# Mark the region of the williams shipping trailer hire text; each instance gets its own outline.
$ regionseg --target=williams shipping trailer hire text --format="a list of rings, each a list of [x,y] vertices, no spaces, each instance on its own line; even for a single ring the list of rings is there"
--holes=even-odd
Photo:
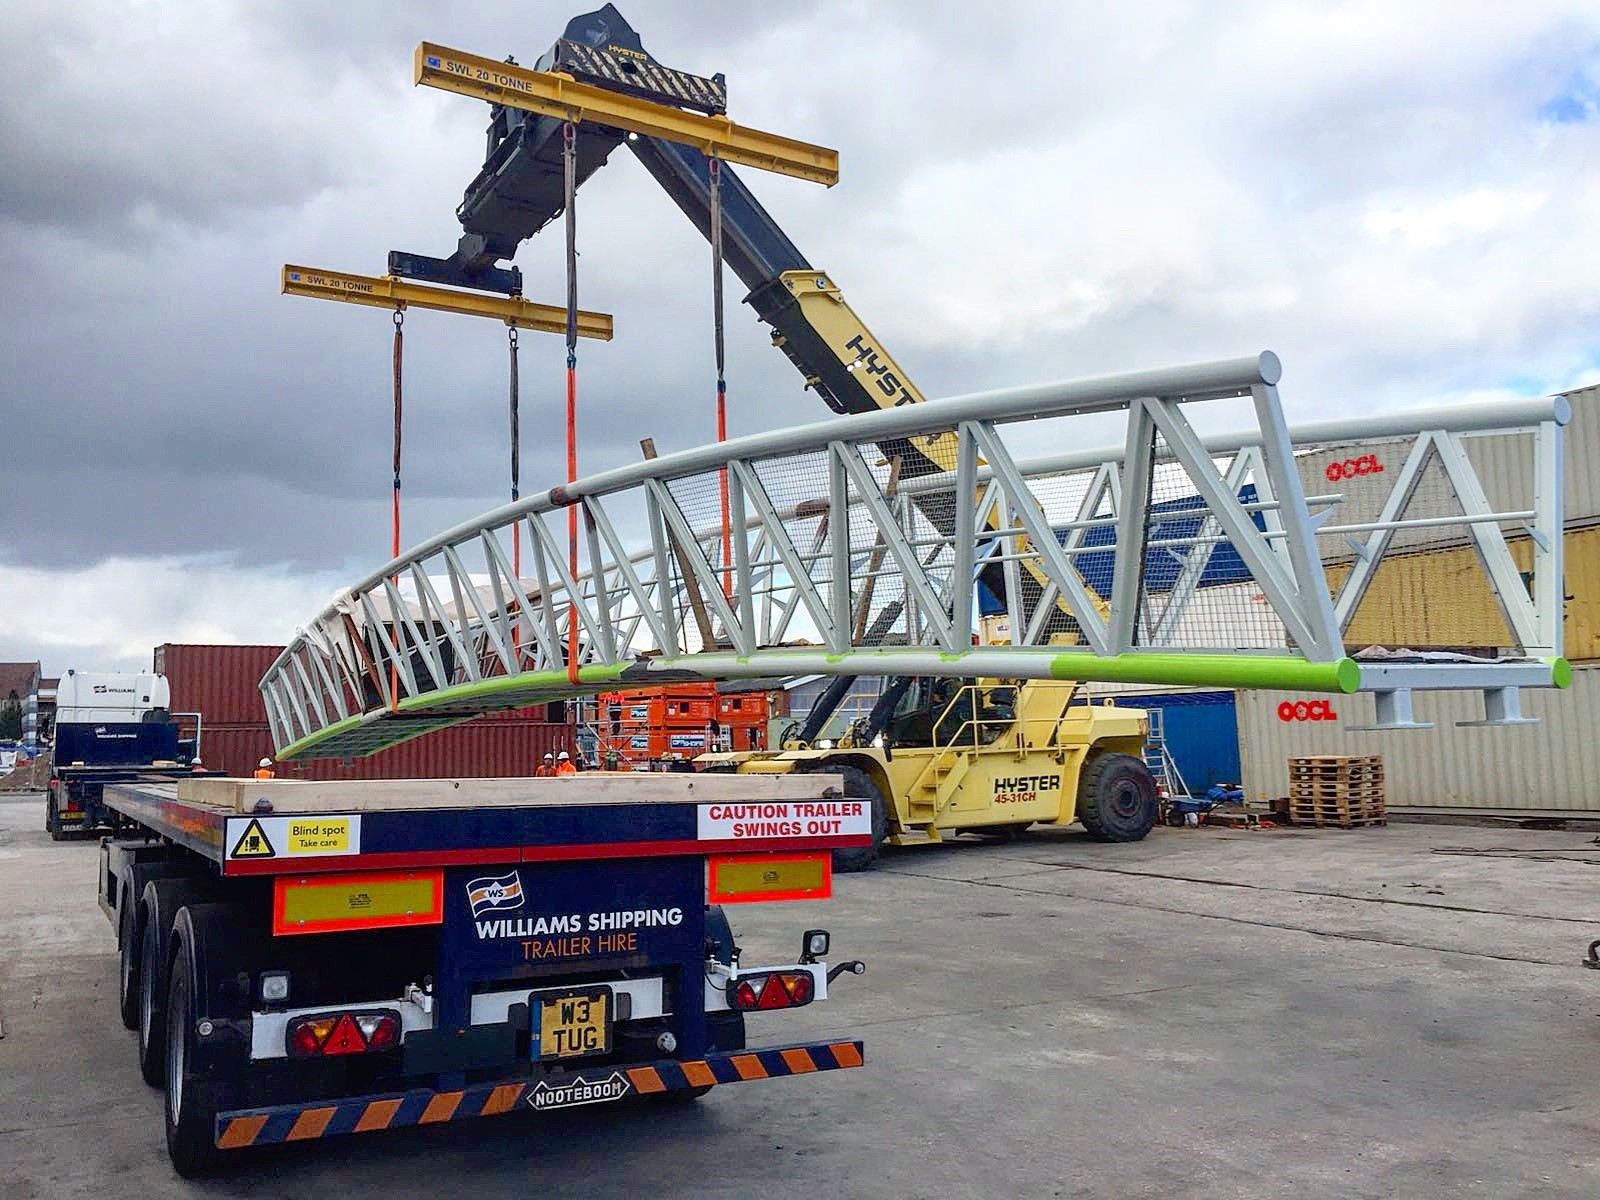
[[[860,962],[827,967],[828,932],[806,929],[792,962],[744,965],[722,904],[829,896],[832,850],[868,844],[872,819],[864,802],[842,798],[839,777],[589,773],[554,778],[310,782],[206,778],[107,785],[104,800],[140,837],[103,841],[99,899],[118,934],[120,1015],[137,1036],[139,1066],[148,1083],[164,1088],[166,1139],[173,1166],[187,1176],[247,1147],[503,1113],[525,1106],[542,1110],[634,1099],[695,1099],[716,1085],[861,1066],[862,1043],[846,1038],[746,1049],[746,1014],[798,1008],[826,999],[832,979]]]
[[[147,673],[86,673],[69,669],[59,682],[52,771],[47,787],[45,830],[57,841],[71,834],[119,829],[115,812],[103,804],[103,789],[107,783],[167,779],[189,774],[199,753],[200,714],[171,714],[168,683],[163,675]],[[181,738],[177,717],[192,718],[194,732],[191,738]]]

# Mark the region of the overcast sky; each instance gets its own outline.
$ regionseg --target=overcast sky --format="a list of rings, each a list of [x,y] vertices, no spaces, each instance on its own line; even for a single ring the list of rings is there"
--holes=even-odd
[[[1476,3],[853,3],[633,2],[620,5],[658,60],[700,74],[726,71],[735,120],[838,148],[843,178],[832,190],[747,170],[743,175],[813,264],[826,269],[927,395],[1274,349],[1285,360],[1284,399],[1290,421],[1496,394],[1547,392],[1600,377],[1600,8],[1590,0]],[[0,659],[41,658],[47,670],[141,667],[158,641],[282,641],[338,587],[388,558],[389,322],[383,311],[279,296],[284,261],[381,274],[388,249],[448,254],[459,232],[453,210],[481,161],[486,105],[410,83],[411,50],[422,39],[531,64],[584,4],[249,3],[11,0],[0,8],[0,43],[9,47],[0,124]],[[629,155],[619,152],[580,194],[581,303],[616,314],[616,340],[580,347],[582,471],[635,460],[642,434],[669,451],[712,437],[709,268],[705,243]],[[412,542],[502,501],[507,494],[504,327],[416,311],[408,321],[406,535]],[[746,307],[736,307],[729,326],[731,432],[748,433],[825,415]],[[560,339],[523,335],[523,493],[562,478]],[[519,254],[531,299],[561,300],[559,226]]]

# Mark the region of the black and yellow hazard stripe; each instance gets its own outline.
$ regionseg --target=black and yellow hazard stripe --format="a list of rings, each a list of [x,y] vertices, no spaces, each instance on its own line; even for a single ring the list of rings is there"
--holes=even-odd
[[[558,1072],[532,1080],[503,1081],[454,1091],[413,1090],[404,1093],[347,1098],[319,1104],[291,1105],[223,1113],[217,1120],[216,1145],[225,1150],[504,1114],[528,1096],[536,1081],[559,1085],[585,1077],[602,1078],[620,1069],[635,1094],[646,1095],[675,1090],[858,1067],[864,1063],[861,1041],[838,1041],[711,1055],[697,1060],[665,1060],[629,1067],[592,1067],[586,1071]]]

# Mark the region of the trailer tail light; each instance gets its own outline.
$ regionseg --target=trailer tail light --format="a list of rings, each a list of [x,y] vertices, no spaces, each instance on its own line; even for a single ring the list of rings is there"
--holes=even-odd
[[[735,981],[728,994],[731,1007],[740,1011],[772,1010],[799,1007],[810,1003],[815,996],[815,986],[811,973],[803,971],[774,971],[763,975],[744,976]]]
[[[401,1026],[398,1014],[389,1010],[374,1012],[343,1012],[296,1018],[290,1021],[287,1030],[287,1049],[290,1057],[324,1057],[391,1050],[399,1043]]]

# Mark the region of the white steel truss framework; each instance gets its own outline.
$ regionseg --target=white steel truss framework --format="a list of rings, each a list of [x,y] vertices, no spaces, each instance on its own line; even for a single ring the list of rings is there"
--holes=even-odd
[[[299,632],[260,683],[281,758],[358,755],[484,711],[653,682],[827,673],[1120,680],[1378,693],[1380,725],[1409,727],[1412,689],[1484,689],[1489,723],[1519,721],[1518,687],[1561,685],[1561,428],[1571,412],[1562,397],[1286,428],[1277,392],[1278,360],[1262,356],[971,395],[748,437],[607,472],[498,509],[429,540],[351,588]],[[1414,654],[1392,643],[1379,656],[1350,655],[1344,637],[1385,560],[1412,551],[1394,544],[1421,531],[1470,545],[1504,615],[1507,636],[1463,654]],[[1389,489],[1375,516],[1341,522],[1345,492],[1307,494],[1301,471],[1316,445],[1382,437],[1406,449],[1401,469],[1370,479]],[[1039,441],[1044,421],[1113,409],[1128,414],[1121,447],[1020,460],[1014,447]],[[1518,508],[1491,504],[1469,450],[1472,439],[1512,440],[1529,453],[1533,495]],[[1248,400],[1255,420],[1246,432],[1202,439],[1184,406],[1228,397]],[[1009,616],[1010,644],[975,645],[979,604]],[[567,564],[564,509],[576,505],[582,517],[584,560],[577,574]],[[1417,507],[1424,477],[1445,479],[1455,504]],[[533,572],[513,575],[510,538],[526,537]],[[1531,570],[1519,567],[1507,537],[1531,544]],[[729,502],[728,547],[718,509],[724,485]]]

